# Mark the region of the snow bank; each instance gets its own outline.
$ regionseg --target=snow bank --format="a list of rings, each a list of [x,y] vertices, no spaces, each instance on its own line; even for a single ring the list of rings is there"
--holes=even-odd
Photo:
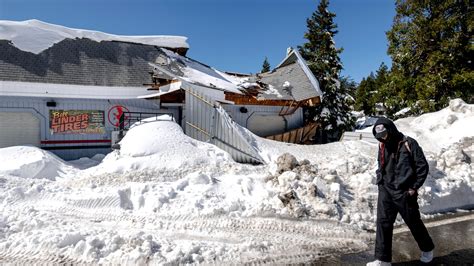
[[[459,99],[451,100],[448,107],[437,112],[424,114],[418,117],[410,117],[397,120],[395,123],[399,130],[405,134],[415,138],[425,150],[435,153],[439,153],[443,149],[447,148],[454,143],[460,142],[464,142],[464,138],[474,138],[474,105],[470,105]]]
[[[222,162],[231,162],[232,160],[229,154],[213,145],[195,140],[185,135],[180,127],[177,123],[169,121],[156,121],[142,124],[131,128],[120,143],[121,149],[106,156],[100,165],[90,170],[95,173],[122,173],[138,171],[159,171],[165,169],[172,170],[192,168],[198,168],[202,166],[215,166]]]
[[[0,20],[0,39],[10,40],[18,49],[38,54],[57,43],[67,38],[73,39],[80,38],[87,38],[98,42],[105,41],[119,41],[146,44],[170,48],[189,48],[186,37],[176,36],[125,36],[103,33],[104,32],[69,28],[47,23],[35,19],[18,22],[12,21]]]
[[[466,104],[462,99],[455,99],[450,101],[449,106],[437,112],[427,113],[417,117],[410,117],[399,119],[394,122],[398,129],[406,135],[416,139],[425,151],[431,152],[436,154],[447,148],[454,143],[470,141],[467,139],[474,138],[474,105]],[[368,132],[372,132],[372,127],[370,127],[359,131]]]
[[[77,168],[82,170],[85,169],[95,166],[96,166],[104,159],[105,155],[101,154],[97,154],[92,157],[93,158],[83,157],[81,158],[76,160],[68,161],[67,163]]]
[[[35,147],[29,146],[13,146],[15,147],[0,148],[0,176],[5,175],[10,175],[24,178],[45,179],[54,180],[59,177],[63,177],[71,174],[75,169],[53,154]]]

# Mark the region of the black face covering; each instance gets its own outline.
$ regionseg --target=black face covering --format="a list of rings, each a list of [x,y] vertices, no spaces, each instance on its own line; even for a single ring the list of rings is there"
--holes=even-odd
[[[388,131],[387,129],[383,124],[379,124],[374,127],[374,128],[375,137],[378,141],[386,143],[389,137],[388,135]]]

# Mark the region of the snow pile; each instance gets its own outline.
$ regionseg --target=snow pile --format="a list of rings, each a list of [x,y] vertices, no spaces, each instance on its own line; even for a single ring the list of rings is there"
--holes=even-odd
[[[86,157],[82,157],[82,158],[76,160],[68,161],[68,165],[69,164],[77,168],[82,170],[85,169],[95,166],[96,166],[104,159],[105,155],[101,154],[97,154],[91,158]]]
[[[185,135],[180,127],[177,123],[169,121],[157,121],[142,124],[131,128],[120,143],[121,148],[120,151],[115,151],[107,155],[99,166],[88,170],[96,174],[105,173],[119,173],[147,171],[159,171],[165,169],[171,170],[200,168],[206,166],[216,166],[223,162],[230,162],[232,160],[229,154],[213,145],[197,141]]]
[[[54,180],[59,177],[64,177],[75,172],[75,168],[67,164],[61,159],[51,153],[32,146],[13,146],[15,147],[0,148],[0,159],[1,165],[0,172],[0,176],[5,175],[18,176],[16,177],[39,179],[45,178],[46,179]]]
[[[105,41],[118,41],[144,44],[170,48],[189,48],[186,37],[178,36],[125,36],[103,33],[104,32],[69,28],[47,23],[35,19],[18,22],[12,21],[0,20],[0,39],[12,41],[13,45],[21,50],[31,52],[37,54],[47,49],[57,43],[67,38],[73,39],[80,38],[87,38],[98,42]]]
[[[424,114],[418,117],[410,117],[397,120],[395,123],[399,130],[408,135],[417,139],[420,144],[424,149],[438,154],[444,148],[448,148],[451,144],[464,141],[463,138],[469,138],[474,137],[474,106],[467,104],[459,98],[454,100],[451,100],[448,107],[437,112]]]

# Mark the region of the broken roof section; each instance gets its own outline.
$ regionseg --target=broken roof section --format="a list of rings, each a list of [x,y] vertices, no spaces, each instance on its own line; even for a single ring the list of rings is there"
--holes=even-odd
[[[253,75],[233,74],[229,72],[221,72],[211,67],[189,58],[175,53],[166,49],[161,49],[162,53],[152,65],[155,69],[155,77],[168,80],[173,79],[177,79],[188,83],[237,94],[255,94],[257,91],[257,98],[264,100],[287,100],[302,101],[318,97],[322,95],[318,82],[307,66],[305,61],[296,50],[292,50],[282,62],[273,70],[269,72]]]
[[[189,83],[214,89],[240,94],[242,93],[239,88],[239,84],[243,83],[245,79],[232,76],[217,70],[211,67],[189,58],[175,53],[166,49],[161,49],[162,53],[158,57],[152,65],[155,69],[155,76],[164,79],[177,79]]]

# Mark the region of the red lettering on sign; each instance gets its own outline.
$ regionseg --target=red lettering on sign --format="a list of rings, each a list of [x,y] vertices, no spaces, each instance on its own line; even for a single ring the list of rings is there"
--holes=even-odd
[[[72,131],[73,129],[73,124],[69,123],[67,124],[65,124],[65,126],[64,130],[67,131]]]

